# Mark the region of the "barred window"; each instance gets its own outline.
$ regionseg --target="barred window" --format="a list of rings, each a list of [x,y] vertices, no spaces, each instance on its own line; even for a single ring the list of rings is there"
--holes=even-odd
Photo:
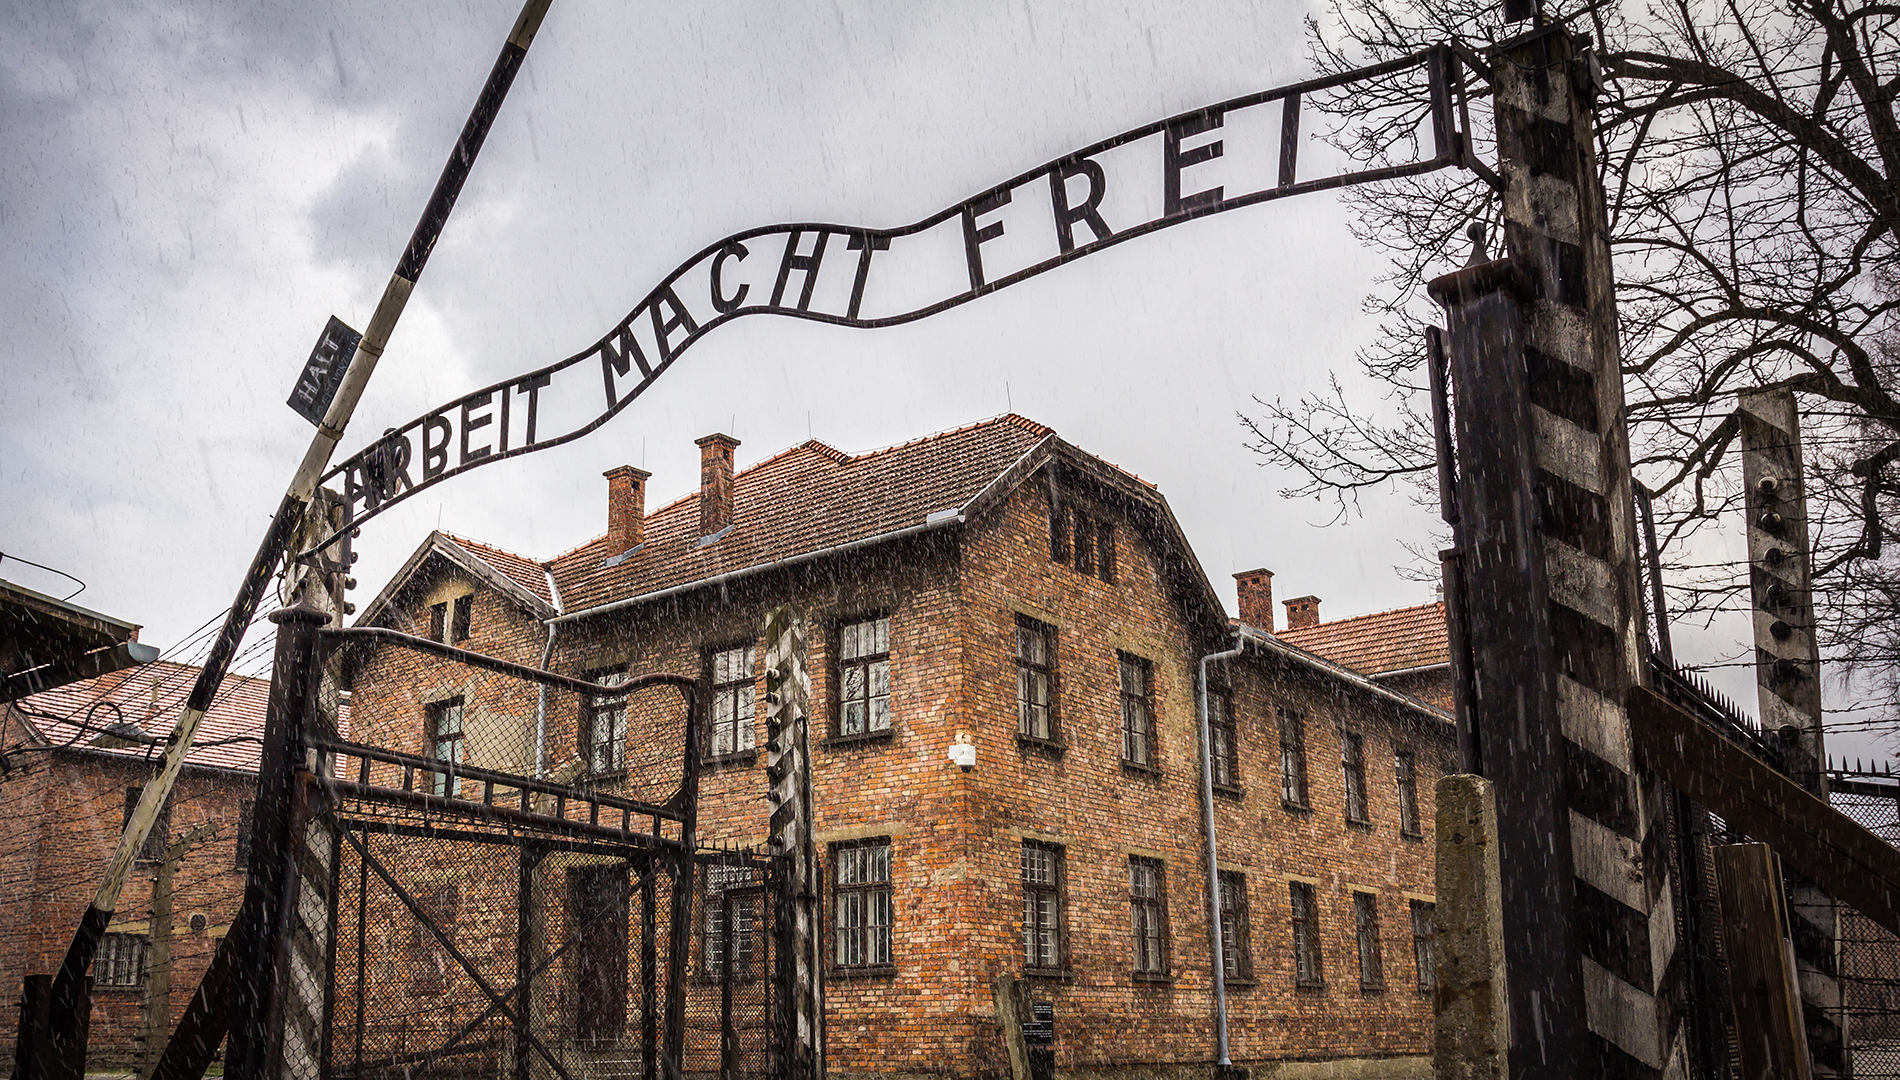
[[[452,643],[459,643],[469,640],[472,630],[472,618],[473,594],[467,594],[454,599],[451,623],[451,633]]]
[[[754,711],[755,707],[755,675],[753,646],[745,645],[710,651],[708,662],[711,670],[712,698],[711,732],[709,742],[710,756],[719,757],[751,751],[755,745]]]
[[[432,759],[458,767],[464,758],[463,699],[458,697],[428,705],[428,734]],[[439,796],[454,796],[459,794],[461,780],[459,776],[452,779],[444,772],[431,772],[431,792]]]
[[[1278,713],[1283,797],[1283,804],[1291,808],[1308,809],[1307,761],[1304,734],[1304,715],[1297,711],[1281,708]]]
[[[1419,811],[1416,754],[1408,749],[1400,749],[1395,752],[1395,771],[1401,834],[1408,837],[1418,837],[1422,835]]]
[[[582,753],[589,773],[597,775],[621,772],[626,768],[627,724],[626,698],[622,696],[591,696],[584,702],[581,729]],[[627,682],[628,678],[623,669],[617,667],[590,672],[584,678],[603,686],[618,686]]]
[[[1051,972],[1060,970],[1064,962],[1062,943],[1063,873],[1064,855],[1062,846],[1024,840],[1022,850],[1023,915],[1023,955],[1025,969]]]
[[[1150,768],[1155,765],[1151,686],[1152,682],[1152,665],[1145,659],[1122,653],[1118,655],[1119,667],[1119,682],[1122,724],[1122,755],[1125,763]]]
[[[833,845],[834,881],[834,962],[838,967],[864,968],[888,965],[892,962],[892,896],[889,839]]]
[[[93,968],[96,984],[101,987],[135,988],[144,985],[146,961],[147,938],[142,935],[123,933],[106,933],[100,939]]]
[[[750,867],[713,865],[706,868],[704,899],[704,923],[701,952],[702,974],[715,978],[724,977],[729,960],[733,979],[750,979],[759,976],[759,907],[764,897],[755,871]],[[726,920],[730,907],[730,924]]]
[[[1435,951],[1435,903],[1412,899],[1410,906],[1417,987],[1421,993],[1432,993],[1436,988]]]
[[[1353,892],[1360,984],[1362,990],[1376,990],[1385,987],[1379,927],[1378,900],[1376,894],[1367,892]]]
[[[1237,729],[1233,713],[1232,691],[1219,687],[1210,687],[1207,693],[1210,749],[1214,785],[1236,789],[1239,785],[1239,760],[1237,740]]]
[[[1290,902],[1293,954],[1296,984],[1302,986],[1321,986],[1323,982],[1315,890],[1313,885],[1293,880],[1290,884]]]
[[[1345,816],[1348,821],[1360,824],[1369,823],[1367,796],[1364,739],[1362,734],[1348,730],[1342,732],[1341,748],[1345,801]]]
[[[839,632],[839,706],[838,735],[847,736],[890,730],[890,657],[888,616],[843,624]]]
[[[1157,860],[1131,856],[1129,860],[1130,898],[1134,969],[1137,974],[1160,975],[1168,971],[1168,939],[1164,864]]]
[[[1252,975],[1250,932],[1245,876],[1239,872],[1221,871],[1217,876],[1224,974],[1227,979],[1249,979]]]
[[[1019,734],[1029,738],[1053,741],[1059,736],[1054,701],[1055,665],[1055,627],[1018,615],[1015,628],[1019,715]]]

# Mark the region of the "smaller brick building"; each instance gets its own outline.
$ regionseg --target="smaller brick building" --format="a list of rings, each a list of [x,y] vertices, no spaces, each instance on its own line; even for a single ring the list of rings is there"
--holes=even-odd
[[[0,961],[0,985],[9,1001],[16,1000],[25,974],[55,971],[97,887],[141,787],[154,769],[158,746],[95,746],[98,728],[122,720],[161,740],[174,728],[199,669],[160,660],[43,692],[5,706],[0,733]],[[137,1067],[146,1057],[148,1022],[159,1017],[168,1034],[184,1009],[241,902],[246,877],[249,818],[269,682],[230,674],[204,721],[165,811],[133,871],[95,960],[89,1068]],[[154,927],[154,886],[168,847],[183,848],[172,869],[171,928]],[[166,934],[170,953],[169,994],[154,968],[154,933]],[[0,1052],[10,1061],[16,1029],[12,1012],[0,1026]]]
[[[1218,892],[1234,1061],[1421,1059],[1430,1046],[1433,785],[1453,759],[1450,718],[1436,708],[1244,619],[1236,626],[1157,489],[1015,414],[856,456],[812,440],[740,471],[730,436],[705,437],[698,490],[649,514],[644,471],[607,470],[606,534],[542,562],[440,532],[429,534],[359,620],[592,679],[670,670],[711,684],[700,832],[708,840],[758,846],[767,838],[760,662],[763,615],[793,601],[812,619],[815,825],[825,872],[828,1055],[834,1074],[997,1076],[1009,1068],[992,992],[1000,976],[1019,977],[1057,1012],[1057,1067],[1094,1076],[1129,1067],[1198,1071],[1214,1058],[1214,892]],[[677,777],[679,742],[638,710],[537,689],[404,649],[367,648],[350,660],[355,739],[408,752],[640,795]],[[1218,864],[1209,865],[1200,766],[1200,660],[1233,652],[1211,666],[1208,693]],[[616,1038],[585,1010],[554,1011],[549,1041],[599,1046]],[[548,866],[542,888],[571,906],[589,904],[583,867]],[[583,972],[553,969],[534,992],[552,1001],[583,997]],[[692,960],[702,976],[729,950],[700,936]],[[462,894],[489,886],[476,870],[441,884]],[[976,767],[960,770],[947,751],[974,744]]]
[[[1250,575],[1266,575],[1249,587],[1243,584],[1241,623],[1275,633],[1279,639],[1371,678],[1382,685],[1427,702],[1448,714],[1454,710],[1444,601],[1324,621],[1320,617],[1320,597],[1308,595],[1283,601],[1287,616],[1285,628],[1274,632],[1270,572],[1253,570]]]

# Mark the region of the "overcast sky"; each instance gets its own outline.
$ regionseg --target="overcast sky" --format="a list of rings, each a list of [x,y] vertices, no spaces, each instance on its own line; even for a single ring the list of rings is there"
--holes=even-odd
[[[55,566],[89,583],[75,602],[145,625],[145,640],[169,645],[226,605],[312,431],[283,401],[328,316],[362,328],[518,8],[514,1],[161,4],[15,1],[0,10],[9,47],[0,59],[0,417],[0,576],[64,596],[72,587],[16,563],[12,555]],[[556,0],[340,450],[465,392],[570,355],[597,340],[683,259],[726,234],[787,220],[902,226],[1064,153],[1166,115],[1307,77],[1302,3],[653,3]],[[1319,389],[1334,370],[1372,411],[1385,407],[1351,361],[1374,327],[1358,306],[1386,262],[1353,242],[1339,200],[1321,193],[1219,215],[1141,238],[910,326],[862,331],[780,319],[741,319],[704,338],[642,399],[593,436],[444,483],[366,526],[360,545],[361,604],[434,526],[543,559],[598,535],[605,527],[604,468],[627,463],[651,470],[650,507],[697,486],[697,437],[721,429],[741,439],[740,468],[812,436],[855,453],[1013,410],[1159,485],[1230,605],[1232,572],[1266,565],[1280,597],[1318,593],[1327,618],[1433,600],[1433,586],[1399,578],[1407,541],[1428,545],[1432,518],[1401,490],[1369,493],[1359,516],[1337,525],[1332,504],[1279,498],[1286,481],[1245,450],[1235,411]]]

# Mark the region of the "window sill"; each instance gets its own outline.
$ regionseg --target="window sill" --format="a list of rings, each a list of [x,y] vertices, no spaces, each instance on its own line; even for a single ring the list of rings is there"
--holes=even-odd
[[[586,774],[580,778],[582,784],[590,785],[607,783],[626,779],[628,775],[627,769],[619,769]]]
[[[1146,779],[1159,780],[1163,777],[1162,770],[1154,766],[1125,759],[1120,763],[1124,772]]]
[[[894,739],[893,729],[886,728],[881,730],[850,734],[834,734],[823,740],[820,745],[826,748],[830,748],[889,742]]]
[[[1075,977],[1073,970],[1068,968],[1034,968],[1026,967],[1021,970],[1021,977],[1028,978],[1063,981],[1073,981]]]
[[[702,759],[701,766],[708,768],[748,767],[756,764],[757,754],[756,748],[718,756],[709,756]]]
[[[1131,972],[1131,979],[1138,984],[1161,985],[1172,985],[1175,981],[1175,976],[1169,973],[1161,972]]]
[[[1422,841],[1425,835],[1419,831],[1411,831],[1401,830],[1400,835],[1402,839],[1410,841]]]
[[[1244,977],[1229,977],[1224,980],[1225,987],[1229,989],[1250,989],[1259,985],[1258,980],[1250,976]]]
[[[1368,820],[1360,820],[1348,818],[1344,821],[1348,827],[1369,833],[1374,831],[1374,825]]]
[[[1017,739],[1019,748],[1039,753],[1054,758],[1061,758],[1066,752],[1066,744],[1058,740],[1044,739],[1019,733]]]
[[[1282,805],[1283,809],[1289,812],[1304,815],[1311,815],[1314,809],[1309,805],[1290,802],[1283,799]]]
[[[1296,991],[1317,992],[1323,992],[1326,988],[1326,983],[1322,980],[1315,981],[1296,981],[1295,986]]]
[[[1388,989],[1384,984],[1369,985],[1361,983],[1360,992],[1367,995],[1382,994]]]
[[[1215,784],[1212,789],[1217,794],[1238,801],[1244,800],[1245,790],[1238,786]]]
[[[142,985],[132,985],[110,984],[108,985],[97,985],[93,988],[95,993],[121,994],[125,995],[134,994],[142,994],[146,988]]]
[[[896,977],[897,971],[895,964],[881,964],[861,966],[828,966],[826,970],[827,976],[832,979],[847,981],[852,980],[887,979]]]

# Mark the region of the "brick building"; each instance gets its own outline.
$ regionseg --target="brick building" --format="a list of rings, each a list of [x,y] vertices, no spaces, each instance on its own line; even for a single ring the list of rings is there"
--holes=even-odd
[[[1286,627],[1276,632],[1279,639],[1364,675],[1385,686],[1423,700],[1449,714],[1454,710],[1444,601],[1325,621],[1319,618],[1320,597],[1310,595],[1285,600]],[[1269,572],[1255,571],[1243,576],[1241,623],[1274,632]],[[1265,575],[1251,589],[1244,587],[1244,580],[1251,575]]]
[[[1429,1050],[1433,788],[1453,758],[1451,726],[1443,712],[1251,624],[1234,625],[1158,490],[1027,419],[1012,415],[855,456],[812,440],[737,472],[734,438],[706,436],[698,490],[648,513],[642,470],[609,469],[606,534],[543,562],[432,532],[359,620],[588,678],[662,671],[709,677],[713,689],[699,827],[702,839],[759,846],[767,837],[759,665],[764,614],[782,602],[801,604],[812,625],[815,820],[826,875],[827,1041],[832,1072],[992,1076],[1009,1071],[991,990],[1001,975],[1023,977],[1030,998],[1055,1004],[1058,1067],[1086,1072],[1130,1065],[1204,1069],[1214,1058],[1213,954],[1196,689],[1202,657],[1235,649],[1239,657],[1209,665],[1214,801],[1233,1060],[1402,1059],[1411,1068]],[[370,744],[639,794],[677,768],[679,746],[652,738],[639,707],[609,708],[407,651],[376,647],[351,661],[354,738]],[[977,749],[974,769],[958,769],[946,752],[962,738]],[[539,993],[574,993],[576,974],[567,970]],[[548,894],[588,903],[573,882]]]
[[[43,692],[6,705],[0,735],[0,987],[14,1001],[26,974],[55,972],[95,891],[142,785],[152,773],[161,741],[175,725],[199,669],[159,660]],[[249,818],[269,682],[231,674],[205,719],[167,806],[132,873],[94,961],[89,1067],[133,1067],[146,1060],[149,1030],[171,1031],[236,914],[246,881]],[[169,930],[158,880],[174,845],[177,856],[171,867]],[[151,743],[99,734],[113,723],[134,724]],[[9,1058],[17,1029],[11,1012],[0,1031]]]

